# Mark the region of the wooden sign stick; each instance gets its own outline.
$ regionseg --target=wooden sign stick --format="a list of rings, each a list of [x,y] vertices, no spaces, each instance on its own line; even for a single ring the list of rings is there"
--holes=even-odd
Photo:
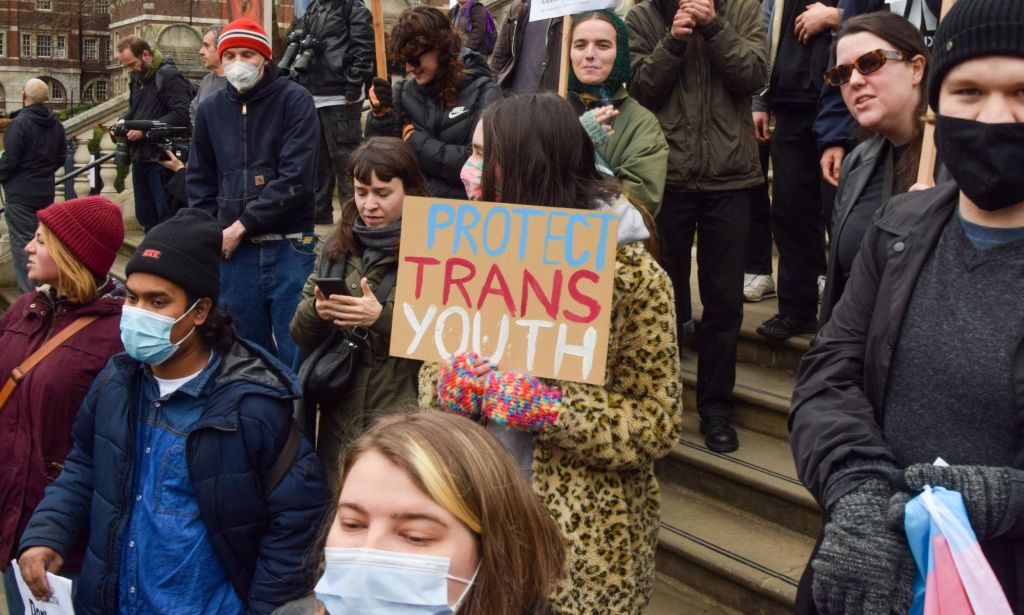
[[[568,74],[570,61],[569,52],[571,37],[572,17],[568,15],[563,17],[562,30],[562,37],[560,53],[560,62],[558,92],[559,96],[567,99],[568,93]]]
[[[377,77],[387,80],[389,79],[387,59],[386,56],[384,22],[383,15],[382,0],[371,0],[371,9],[373,22],[376,66]]]
[[[925,123],[923,132],[918,174],[916,182],[930,186],[934,184],[934,175],[937,159],[937,152],[935,142],[935,128],[934,123]],[[957,0],[943,0],[940,17],[941,22]],[[934,110],[929,109],[930,113],[934,114]],[[926,70],[931,68],[926,66]]]

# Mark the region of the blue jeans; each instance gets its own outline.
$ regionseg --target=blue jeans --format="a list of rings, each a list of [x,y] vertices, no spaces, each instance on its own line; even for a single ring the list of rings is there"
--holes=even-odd
[[[230,259],[222,261],[219,306],[235,316],[238,335],[258,344],[274,354],[286,365],[292,366],[298,350],[290,336],[289,327],[299,301],[304,283],[312,271],[316,252],[316,239],[311,231],[301,239],[268,241],[256,243],[244,238]]]
[[[28,256],[24,251],[25,246],[31,241],[35,234],[38,224],[37,211],[45,207],[46,203],[35,206],[8,200],[4,214],[8,227],[12,257],[18,289],[21,294],[34,290],[35,286],[27,277],[27,266]]]
[[[9,562],[4,562],[7,564],[7,568],[3,575],[3,584],[8,615],[24,615],[24,604],[21,598],[16,582],[13,569]],[[73,596],[77,588],[77,584],[79,573],[58,573],[60,575],[73,581],[72,594]]]
[[[160,163],[155,162],[146,162],[132,164],[132,178],[134,194],[136,218],[146,233],[167,217],[167,208]]]

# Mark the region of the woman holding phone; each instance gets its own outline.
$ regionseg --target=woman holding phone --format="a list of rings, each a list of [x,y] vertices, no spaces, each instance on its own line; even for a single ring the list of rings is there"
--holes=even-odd
[[[428,196],[428,190],[412,148],[400,139],[389,137],[370,138],[350,156],[349,170],[354,182],[354,196],[343,204],[337,228],[321,245],[316,264],[304,287],[302,298],[290,326],[292,338],[304,352],[311,353],[336,329],[347,339],[359,345],[357,366],[342,395],[329,404],[319,403],[319,427],[316,431],[316,449],[325,468],[334,468],[346,445],[362,434],[377,411],[416,401],[419,361],[389,357],[389,348],[403,204],[405,195]],[[316,412],[318,408],[307,408],[307,412]]]

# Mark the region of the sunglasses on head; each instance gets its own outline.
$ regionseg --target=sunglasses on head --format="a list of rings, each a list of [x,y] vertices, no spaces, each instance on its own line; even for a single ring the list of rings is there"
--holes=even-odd
[[[877,49],[866,53],[858,58],[851,64],[838,65],[824,72],[824,79],[827,84],[834,86],[840,86],[850,82],[854,68],[863,76],[877,71],[889,60],[907,61],[907,57],[903,52],[899,51]]]

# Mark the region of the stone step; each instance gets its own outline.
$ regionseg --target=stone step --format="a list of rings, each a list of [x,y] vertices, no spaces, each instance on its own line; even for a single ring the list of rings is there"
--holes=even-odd
[[[741,612],[728,607],[711,597],[681,582],[666,575],[657,573],[652,598],[643,615],[741,615]]]
[[[798,582],[813,547],[813,539],[770,522],[760,517],[724,504],[701,493],[670,482],[662,482],[662,519],[656,565],[659,572],[699,591],[729,608],[746,614],[781,615],[792,612]]]
[[[736,369],[736,382],[733,393],[735,405],[734,422],[751,430],[782,439],[788,439],[787,421],[792,391],[795,383],[795,375],[792,371],[779,368],[769,368],[750,363],[739,362]],[[697,410],[697,358],[693,352],[686,352],[682,360],[682,376],[684,387],[684,407],[693,411]]]
[[[795,372],[803,354],[808,351],[813,335],[801,335],[781,341],[771,341],[756,333],[757,327],[777,313],[777,301],[773,298],[754,303],[744,303],[744,316],[737,347],[737,357],[740,362],[746,362],[768,367],[777,367]],[[699,329],[703,311],[695,284],[691,285],[695,326]],[[683,345],[695,351],[698,336],[690,335],[685,337]]]
[[[821,525],[819,509],[811,496],[797,478],[788,443],[783,440],[738,427],[740,446],[736,452],[725,454],[712,452],[706,448],[698,428],[699,418],[694,412],[685,412],[683,420],[683,436],[667,457],[657,462],[656,469],[660,484],[678,486],[692,490],[728,506],[759,517],[776,525],[810,538],[818,536]]]

